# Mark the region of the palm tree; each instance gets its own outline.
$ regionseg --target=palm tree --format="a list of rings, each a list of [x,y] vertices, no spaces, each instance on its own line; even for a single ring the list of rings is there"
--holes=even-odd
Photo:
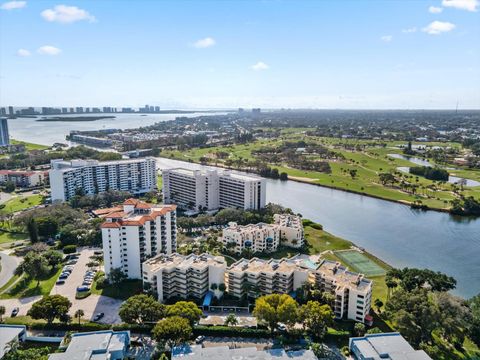
[[[380,299],[376,298],[378,299],[375,299],[374,303],[377,308],[379,314],[381,312],[381,308],[384,304],[383,303]]]
[[[230,313],[226,318],[224,324],[227,326],[236,326],[238,323],[238,321],[235,315],[236,314]]]
[[[79,325],[80,325],[81,319],[84,315],[85,315],[83,310],[81,309],[79,309],[75,312],[74,317],[79,319],[78,320]]]

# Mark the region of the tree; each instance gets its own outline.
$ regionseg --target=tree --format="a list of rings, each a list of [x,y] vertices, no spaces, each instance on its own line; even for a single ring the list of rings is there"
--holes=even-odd
[[[121,269],[122,268],[112,268],[109,275],[109,280],[112,285],[117,289],[117,292],[119,295],[120,289],[119,285],[124,281],[128,278],[127,277]]]
[[[376,306],[379,313],[381,312],[381,306],[382,308],[384,304],[383,303],[380,299],[376,298],[374,302],[375,307]]]
[[[366,334],[376,334],[383,333],[383,332],[380,328],[376,327],[374,327],[372,328],[368,330],[367,330]]]
[[[80,326],[81,318],[85,315],[83,310],[81,309],[79,309],[75,312],[74,317],[79,320],[78,321],[78,322]]]
[[[68,312],[72,304],[66,297],[59,295],[46,295],[41,299],[33,304],[31,308],[26,314],[30,316],[34,319],[42,319],[46,320],[49,325],[56,319],[62,320],[61,319],[68,315]]]
[[[230,313],[226,318],[224,324],[224,325],[229,326],[235,326],[239,323],[238,322],[237,318],[234,313]]]
[[[323,305],[316,301],[308,301],[306,304],[301,306],[299,310],[299,319],[303,324],[304,328],[309,330],[316,338],[320,339],[324,337],[327,332],[328,326],[332,324],[334,319],[334,313],[329,305]]]
[[[15,185],[16,184],[11,181],[6,181],[4,185],[4,191],[8,193],[10,193],[14,191],[16,187]]]
[[[49,250],[42,254],[42,255],[46,260],[49,266],[53,267],[51,268],[56,268],[62,263],[63,259],[63,255],[59,252],[55,250]]]
[[[284,294],[272,294],[264,296],[258,298],[255,303],[255,307],[253,314],[258,320],[267,323],[272,333],[278,326],[278,322],[284,322],[287,326],[295,324],[297,316],[298,305],[294,299],[288,295]]]
[[[364,336],[366,332],[366,328],[364,324],[362,323],[357,322],[354,326],[354,331],[357,337],[358,336]]]
[[[38,287],[41,279],[49,273],[50,269],[47,261],[45,257],[32,251],[26,254],[22,263],[20,266],[21,270],[26,274],[26,276],[34,280],[37,280],[37,287]]]
[[[401,280],[399,284],[404,290],[411,291],[418,288],[427,287],[433,291],[437,291],[441,292],[455,289],[456,285],[456,281],[454,278],[440,272],[436,272],[428,269],[405,268],[401,269],[391,269],[388,271],[386,280],[391,280],[396,279]]]
[[[472,317],[472,322],[470,327],[469,328],[469,334],[471,339],[479,346],[480,346],[480,294],[478,294],[470,299],[468,302],[471,311]]]
[[[39,238],[37,223],[33,217],[28,221],[27,226],[27,230],[31,242],[34,243],[38,242]]]
[[[123,322],[130,324],[138,324],[153,323],[158,321],[165,316],[165,306],[157,301],[151,296],[143,294],[135,295],[127,299],[121,306],[119,311],[119,315]]]
[[[38,230],[38,234],[42,237],[52,237],[56,235],[58,231],[58,225],[57,221],[53,218],[49,216],[50,217],[44,217],[36,219]]]
[[[193,333],[189,321],[185,318],[178,316],[172,316],[159,321],[152,330],[153,336],[157,342],[164,342],[172,349],[177,346],[187,341],[191,338]]]
[[[191,325],[199,321],[203,313],[194,302],[184,301],[179,301],[172,305],[167,306],[166,316],[173,317],[177,316],[182,317],[188,320]]]
[[[3,322],[3,316],[5,315],[6,311],[6,310],[5,306],[1,305],[0,306],[0,322]]]
[[[16,341],[17,345],[13,345],[13,347],[7,344],[8,348],[5,350],[9,351],[2,357],[2,360],[33,360],[31,359],[40,360],[47,360],[50,352],[50,347],[43,347],[41,348],[35,347],[27,349],[19,349],[18,345],[18,341]]]

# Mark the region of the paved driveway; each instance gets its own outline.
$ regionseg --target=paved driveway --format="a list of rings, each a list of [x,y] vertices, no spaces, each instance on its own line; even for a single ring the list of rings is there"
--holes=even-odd
[[[18,316],[26,315],[29,309],[31,308],[32,304],[41,298],[41,296],[34,296],[32,297],[17,299],[10,299],[0,300],[0,305],[2,305],[6,307],[5,317],[10,317],[11,312],[13,308],[18,307],[19,311]]]
[[[97,295],[93,294],[84,299],[75,299],[77,285],[78,286],[82,285],[83,279],[87,268],[86,264],[91,261],[89,257],[93,255],[94,250],[90,249],[79,250],[80,256],[72,271],[71,275],[66,280],[64,285],[56,285],[52,288],[51,295],[55,294],[59,294],[68,298],[73,303],[70,311],[70,315],[74,315],[75,311],[79,309],[83,310],[85,314],[84,319],[92,319],[95,313],[103,312],[106,316],[99,322],[110,324],[121,322],[118,313],[120,306],[123,301],[104,296]]]
[[[13,276],[15,270],[20,263],[21,259],[17,257],[8,255],[7,251],[0,251],[0,261],[1,265],[0,276],[0,287],[6,284]]]

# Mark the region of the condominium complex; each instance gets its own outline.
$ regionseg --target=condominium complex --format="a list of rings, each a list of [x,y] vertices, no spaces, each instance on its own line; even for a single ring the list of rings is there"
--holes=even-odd
[[[229,223],[229,226],[223,230],[223,235],[221,240],[225,247],[238,254],[245,250],[249,250],[253,253],[260,252],[272,252],[276,250],[280,244],[287,246],[298,248],[304,244],[304,232],[301,217],[295,215],[283,214],[274,214],[274,224],[259,223],[255,225],[251,224],[243,226],[237,224],[233,222]]]
[[[4,184],[9,181],[14,183],[18,187],[23,187],[25,188],[42,186],[48,183],[48,172],[44,171],[31,171],[9,170],[0,170],[0,184]]]
[[[111,270],[117,268],[121,269],[125,275],[132,279],[142,279],[142,263],[149,258],[159,254],[171,254],[176,251],[176,238],[177,234],[176,223],[176,205],[151,205],[135,199],[128,199],[119,207],[97,211],[94,213],[106,220],[101,226],[103,246],[105,272],[108,276]]]
[[[192,254],[186,256],[178,254],[164,255],[162,254],[148,260],[143,263],[143,278],[144,284],[148,283],[158,295],[158,299],[161,303],[166,299],[173,297],[185,298],[190,297],[200,298],[206,295],[211,288],[213,284],[219,285],[224,283],[224,276],[227,265],[225,259],[221,256],[214,256],[207,254],[198,255]]]
[[[224,171],[208,170],[206,171],[177,168],[175,169],[163,170],[163,194],[165,203],[175,203],[185,208],[214,210],[222,208],[260,209],[265,206],[266,192],[266,186],[265,179],[255,176],[235,173],[228,171]]]
[[[248,295],[252,297],[276,293],[284,294],[288,294],[302,286],[309,279],[309,275],[312,269],[299,258],[294,258],[288,259],[286,258],[278,260],[274,259],[266,260],[256,258],[239,260],[227,268],[225,274],[225,280],[226,290],[229,294],[239,298]]]
[[[372,287],[372,281],[365,278],[363,274],[352,272],[338,262],[327,260],[323,260],[316,270],[310,274],[310,281],[316,284],[320,290],[329,292],[335,297],[334,306],[334,313],[337,318],[346,318],[362,322],[369,322],[369,312],[371,307]]]
[[[52,197],[52,201],[67,201],[79,192],[87,195],[91,195],[103,192],[109,189],[125,191],[135,194],[143,194],[156,189],[156,163],[154,158],[100,162],[96,160],[78,160],[64,161],[61,159],[51,161],[51,169],[49,173]]]

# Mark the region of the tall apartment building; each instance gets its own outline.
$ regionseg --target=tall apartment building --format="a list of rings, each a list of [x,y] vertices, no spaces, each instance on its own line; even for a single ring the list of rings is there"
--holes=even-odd
[[[44,171],[29,171],[7,170],[0,170],[0,184],[4,184],[9,181],[13,182],[17,187],[22,187],[26,188],[39,186],[44,185],[48,183],[48,172]]]
[[[283,294],[288,294],[302,286],[309,279],[309,275],[312,270],[301,258],[288,258],[278,260],[274,259],[266,260],[256,258],[239,260],[227,268],[225,274],[225,280],[226,290],[229,294],[239,298],[247,295],[254,297],[276,293]]]
[[[151,285],[153,290],[158,294],[158,299],[161,303],[166,299],[173,297],[185,298],[190,297],[201,298],[207,294],[213,284],[219,285],[224,283],[224,276],[227,265],[225,259],[221,256],[213,256],[209,254],[196,255],[192,254],[186,256],[178,254],[164,255],[162,254],[148,260],[143,263],[143,282]]]
[[[78,160],[64,161],[61,159],[51,161],[51,169],[49,173],[52,197],[52,201],[66,201],[75,195],[78,191],[82,191],[84,194],[91,195],[103,192],[109,189],[125,191],[135,194],[144,194],[156,188],[156,163],[154,158],[148,157],[149,158],[127,160],[100,162],[96,160]]]
[[[329,292],[335,297],[334,308],[334,313],[337,318],[345,318],[361,322],[371,321],[369,314],[371,306],[372,286],[372,281],[365,278],[363,274],[352,272],[338,262],[327,260],[323,260],[316,270],[310,274],[310,282],[315,283],[320,290]]]
[[[112,269],[119,268],[131,279],[142,279],[142,262],[158,254],[173,254],[176,250],[176,238],[177,234],[176,223],[176,205],[157,206],[148,204],[136,199],[128,199],[120,207],[99,210],[94,213],[106,220],[101,226],[105,272],[108,276]]]
[[[163,170],[163,189],[164,201],[167,203],[176,203],[183,207],[197,209],[201,208],[212,210],[223,208],[260,209],[265,206],[266,198],[266,186],[265,179],[255,176],[233,173],[229,171],[224,171],[208,170],[206,171],[177,168],[171,169]]]
[[[8,120],[6,117],[2,117],[1,119],[0,117],[0,146],[7,146],[10,144],[9,139]]]
[[[221,240],[225,247],[239,254],[245,250],[249,250],[254,253],[259,252],[271,252],[276,250],[280,244],[291,247],[298,248],[304,244],[304,231],[301,217],[295,215],[283,214],[274,214],[274,224],[259,223],[255,225],[251,224],[243,226],[237,224],[233,222],[228,224],[230,225],[223,230],[223,235]]]

